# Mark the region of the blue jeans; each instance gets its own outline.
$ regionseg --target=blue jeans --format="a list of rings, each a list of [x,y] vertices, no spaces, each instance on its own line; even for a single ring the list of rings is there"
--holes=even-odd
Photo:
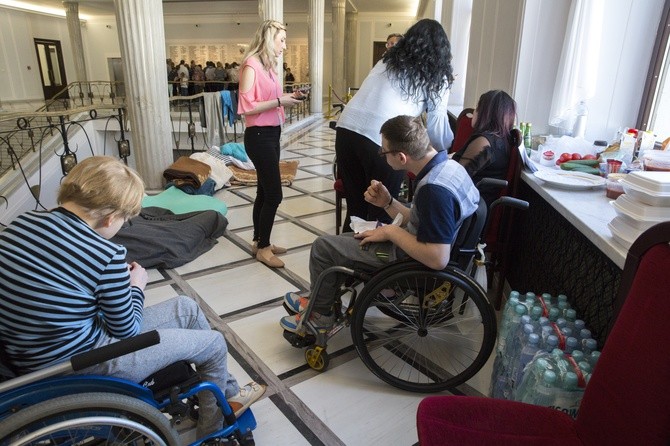
[[[145,308],[142,326],[142,332],[157,330],[160,336],[160,344],[84,369],[79,373],[113,376],[140,383],[144,378],[175,362],[183,360],[193,363],[204,380],[213,382],[221,388],[228,399],[239,392],[239,386],[236,380],[227,370],[227,344],[221,332],[212,330],[203,312],[194,300],[185,296],[180,296],[153,306]],[[200,407],[197,434],[199,438],[222,427],[223,417],[211,392],[203,392],[199,397]],[[116,342],[118,339],[105,335],[96,343],[96,348]]]

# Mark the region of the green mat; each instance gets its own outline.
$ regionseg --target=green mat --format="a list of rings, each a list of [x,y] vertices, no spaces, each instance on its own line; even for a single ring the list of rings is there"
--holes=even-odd
[[[227,212],[227,208],[226,204],[217,198],[205,195],[191,195],[184,192],[178,188],[173,186],[162,192],[156,195],[144,197],[142,201],[142,207],[158,207],[170,210],[175,214],[181,214],[198,211],[211,210],[217,211],[225,216]]]

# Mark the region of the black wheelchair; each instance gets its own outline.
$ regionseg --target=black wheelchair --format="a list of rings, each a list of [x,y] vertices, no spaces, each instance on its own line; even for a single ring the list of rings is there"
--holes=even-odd
[[[0,362],[0,375],[6,378],[0,384],[0,445],[22,446],[27,445],[49,446],[54,445],[164,445],[175,446],[183,444],[176,428],[186,420],[197,420],[198,412],[197,392],[208,391],[213,393],[225,417],[221,430],[192,442],[191,446],[222,444],[254,446],[252,431],[257,426],[252,411],[248,409],[236,418],[221,389],[211,382],[202,381],[190,364],[183,362],[173,364],[147,378],[140,384],[113,377],[70,373],[161,342],[157,331],[153,331],[75,356],[68,361],[22,376],[15,376],[7,364]]]
[[[334,307],[336,322],[331,330],[318,329],[308,320],[314,303],[311,298],[298,326],[298,333],[284,331],[284,336],[294,347],[305,348],[305,360],[313,370],[324,371],[330,362],[327,350],[328,339],[349,325],[354,346],[363,363],[377,376],[388,384],[404,390],[423,393],[443,391],[462,384],[476,374],[485,364],[493,350],[497,334],[495,310],[489,301],[485,289],[474,280],[475,259],[482,237],[486,233],[488,208],[482,199],[477,211],[463,223],[453,245],[449,265],[443,270],[433,270],[412,259],[394,262],[370,274],[339,266],[329,267],[317,278],[312,295],[317,293],[324,277],[330,274],[344,274],[350,277],[349,283],[343,286]],[[529,207],[527,202],[510,197],[502,197],[491,204],[491,211],[497,206],[509,206],[521,209]],[[485,179],[486,183],[502,188],[508,183],[503,180]],[[289,314],[294,314],[293,310],[284,305]],[[342,303],[348,297],[348,304]]]

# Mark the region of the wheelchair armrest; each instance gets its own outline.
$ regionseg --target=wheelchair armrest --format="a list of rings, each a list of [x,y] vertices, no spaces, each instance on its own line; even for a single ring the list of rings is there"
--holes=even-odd
[[[129,353],[158,344],[160,341],[160,337],[157,331],[154,330],[128,339],[121,340],[103,347],[73,356],[70,360],[73,371],[78,371],[86,368]]]

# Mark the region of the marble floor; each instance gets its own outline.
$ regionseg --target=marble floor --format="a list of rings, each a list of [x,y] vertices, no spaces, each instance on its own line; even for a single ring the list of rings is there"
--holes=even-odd
[[[335,232],[335,199],[332,176],[335,132],[329,128],[327,120],[319,119],[298,130],[284,132],[282,139],[282,159],[299,161],[298,173],[292,185],[284,188],[284,199],[279,208],[271,242],[290,249],[281,258],[287,266],[281,269],[270,269],[251,257],[251,214],[255,187],[233,187],[219,191],[216,196],[229,206],[227,232],[211,250],[190,263],[174,269],[152,269],[146,294],[148,306],[182,293],[200,301],[210,316],[213,327],[224,332],[230,351],[229,367],[241,384],[253,379],[269,386],[263,398],[252,406],[258,424],[254,437],[257,445],[324,445],[409,446],[417,443],[415,420],[417,405],[426,395],[406,392],[384,383],[371,373],[360,360],[353,348],[349,331],[343,330],[329,341],[330,366],[324,373],[316,373],[305,364],[303,349],[294,348],[283,338],[279,320],[285,313],[281,303],[282,297],[287,291],[306,291],[309,287],[308,265],[310,245],[319,234]],[[490,363],[479,374],[457,391],[473,395],[487,390],[490,374]]]

